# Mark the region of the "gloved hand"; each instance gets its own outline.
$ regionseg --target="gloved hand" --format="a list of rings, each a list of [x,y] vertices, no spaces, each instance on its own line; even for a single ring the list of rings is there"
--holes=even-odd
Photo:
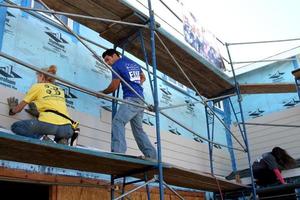
[[[14,115],[15,113],[14,114],[13,110],[18,104],[18,99],[14,97],[10,97],[6,99],[8,100],[7,101],[9,108],[9,115]]]
[[[25,110],[25,111],[34,117],[38,118],[39,116],[39,111],[38,111],[36,106],[34,102],[32,102],[28,104],[28,107],[30,108],[26,109]]]

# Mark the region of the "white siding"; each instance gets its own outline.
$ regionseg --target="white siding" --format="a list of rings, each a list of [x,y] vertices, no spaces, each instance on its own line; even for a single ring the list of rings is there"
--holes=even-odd
[[[246,126],[248,139],[252,162],[262,154],[262,153],[271,151],[274,146],[279,146],[287,150],[290,155],[297,159],[300,158],[300,128],[292,127],[285,127],[263,126],[256,126],[250,125]],[[300,119],[300,107],[296,106],[282,111],[270,114],[264,116],[249,120],[246,122],[253,123],[279,124],[290,125],[299,125]],[[239,169],[244,169],[249,167],[246,153],[236,152],[237,165]],[[236,135],[240,141],[242,141],[238,128],[233,126],[232,130]],[[238,145],[235,141],[234,145],[237,147]]]
[[[164,162],[179,166],[187,169],[210,173],[208,150],[207,144],[202,144],[192,140],[166,132],[161,133],[162,141],[162,146],[163,148],[162,153]],[[78,140],[77,145],[96,148],[108,151],[110,150],[111,132],[111,113],[105,110],[102,110],[101,119],[97,118],[84,113],[81,113],[71,109],[68,109],[73,119],[79,121],[80,123],[81,132]],[[30,116],[24,111],[14,116],[8,116],[8,108],[6,100],[7,97],[12,96],[22,99],[23,95],[14,90],[4,88],[0,88],[1,93],[0,102],[0,125],[9,128],[12,123],[17,120],[30,118]],[[227,149],[214,149],[214,157],[213,155],[215,173],[216,175],[227,176],[231,171],[231,163]],[[127,153],[133,155],[142,155],[137,146],[131,132],[130,126],[126,126],[126,139],[128,147]],[[152,143],[155,144],[156,136],[154,127],[143,124],[144,128],[148,134]]]

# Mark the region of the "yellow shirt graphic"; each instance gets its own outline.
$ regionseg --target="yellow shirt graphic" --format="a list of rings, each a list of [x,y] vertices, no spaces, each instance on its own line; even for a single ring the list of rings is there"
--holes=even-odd
[[[54,113],[49,112],[45,112],[45,110],[54,110],[59,112],[69,117],[66,104],[64,91],[62,89],[55,85],[50,83],[35,83],[30,89],[27,93],[24,99],[25,102],[28,103],[34,101],[40,114],[38,120],[41,121],[49,123],[58,125],[71,124],[71,122],[67,119]]]

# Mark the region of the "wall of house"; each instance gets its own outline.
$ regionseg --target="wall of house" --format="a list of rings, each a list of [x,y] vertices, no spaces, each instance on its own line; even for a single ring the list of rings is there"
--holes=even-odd
[[[111,79],[111,72],[102,64],[71,35],[65,32],[60,25],[48,17],[39,13],[23,12],[17,9],[1,8],[2,17],[0,21],[3,31],[0,35],[1,41],[1,51],[14,57],[38,67],[44,67],[55,63],[58,67],[58,76],[92,90],[97,91],[104,89],[109,83]],[[111,102],[93,97],[71,88],[58,83],[65,91],[68,105],[73,118],[79,121],[81,125],[81,134],[78,141],[78,145],[110,151]],[[164,162],[171,163],[189,169],[210,172],[207,143],[199,141],[198,137],[171,121],[161,116],[162,141]],[[4,58],[0,58],[0,82],[1,98],[0,125],[9,128],[14,121],[21,119],[26,119],[30,116],[23,112],[13,117],[7,116],[6,97],[15,95],[21,99],[23,95],[35,81],[35,72]],[[161,107],[174,105],[199,99],[193,91],[161,73],[157,73],[162,80],[158,80],[159,90],[159,102]],[[191,129],[202,136],[207,137],[205,113],[202,104],[190,104],[184,107],[167,110],[165,112]],[[226,148],[214,148],[214,157],[215,173],[221,175],[227,175],[231,169],[229,155]],[[66,23],[77,33],[111,49],[113,45],[101,38],[98,34],[75,22],[63,18]],[[153,114],[145,113],[143,121],[145,129],[154,145],[155,142],[155,118]],[[139,151],[128,126],[126,132],[129,154],[140,155]],[[221,143],[226,144],[226,137],[221,123],[216,123],[214,140]],[[150,87],[149,78],[144,85],[145,96],[146,102],[153,102]],[[34,6],[40,8],[39,5],[29,0],[19,0],[14,2],[27,6]],[[100,55],[104,50],[98,46],[88,43]],[[141,61],[133,58],[125,52],[125,54],[133,59],[145,68],[145,64]],[[219,112],[221,117],[223,112]]]
[[[10,199],[29,199],[38,200],[42,199],[57,200],[110,200],[110,186],[109,181],[104,181],[97,179],[56,175],[47,174],[36,172],[35,173],[24,170],[18,170],[0,167],[0,173],[1,179],[0,183],[1,187],[1,194]],[[204,192],[192,190],[188,190],[177,189],[177,191],[184,199],[203,200],[204,198]],[[146,188],[142,188],[131,194],[126,198],[141,200],[139,199],[147,199]],[[159,199],[159,189],[154,185],[150,185],[149,188],[151,199]],[[166,189],[165,192],[165,199],[169,200],[177,198],[175,194]],[[115,187],[115,196],[120,195],[122,190],[121,185]],[[126,192],[138,186],[136,185],[127,185],[125,189]]]
[[[275,112],[287,109],[295,106],[299,104],[299,98],[297,92],[293,93],[289,93],[267,94],[254,94],[242,95],[243,99],[242,106],[243,104],[243,109],[246,120],[251,119],[269,114]],[[291,72],[295,69],[299,67],[298,56],[294,56],[295,61],[289,61],[277,62],[249,72],[237,76],[237,79],[240,84],[265,83],[295,83],[294,77]],[[235,102],[234,106],[236,109],[238,105]]]
[[[210,173],[209,157],[207,144],[198,142],[167,132],[162,132],[162,150],[163,162],[175,165],[186,169]],[[80,126],[81,132],[76,145],[91,148],[99,149],[105,151],[110,151],[111,133],[111,112],[101,108],[97,108],[102,112],[101,118],[81,112],[79,112],[71,108],[69,110],[74,120],[80,121]],[[0,118],[1,126],[9,129],[12,123],[19,120],[32,118],[24,111],[13,116],[8,116],[8,106],[5,98],[9,96],[14,96],[20,99],[25,95],[13,89],[4,88],[0,88],[1,93],[0,102]],[[214,169],[216,175],[225,176],[229,174],[231,170],[230,159],[228,152],[221,149],[214,148]],[[130,126],[126,126],[126,138],[128,149],[126,153],[132,155],[138,156],[143,154],[139,150],[132,134]],[[148,134],[153,145],[155,146],[156,137],[155,132],[155,127],[144,124],[144,129]]]
[[[110,191],[106,188],[89,188],[66,186],[52,186],[51,191],[52,191],[50,200],[64,200],[68,199],[73,200],[109,200],[110,198]],[[177,191],[184,199],[189,200],[204,200],[204,193],[202,192],[193,192]],[[127,196],[129,198],[135,200],[147,199],[147,194],[145,189],[143,188]],[[150,191],[150,195],[151,199],[156,200],[160,199],[159,198],[159,192],[157,188],[151,188]],[[167,200],[177,199],[178,197],[173,193],[167,190],[166,189],[164,199]],[[120,194],[122,192],[119,190],[117,191],[116,192],[116,196]],[[128,189],[132,189],[134,187],[128,187]],[[130,190],[126,190],[124,191],[128,191]]]
[[[287,150],[288,153],[295,158],[298,159],[300,158],[300,153],[299,140],[300,142],[299,128],[295,127],[256,126],[249,126],[246,125],[251,157],[252,161],[260,157],[262,153],[270,152],[274,146],[279,146]],[[253,123],[280,124],[287,125],[295,125],[299,126],[300,116],[300,106],[296,106],[291,108],[287,109],[274,113],[248,120],[246,122]],[[238,169],[244,169],[249,167],[246,153],[236,152],[236,157],[237,161]],[[239,139],[242,140],[240,134],[238,134],[238,127],[233,126],[233,130],[236,134]],[[236,143],[233,145],[238,146]]]
[[[295,125],[299,124],[300,117],[299,113],[300,109],[299,102],[299,98],[297,93],[286,93],[282,94],[264,94],[242,95],[242,104],[246,122],[253,123]],[[286,149],[290,154],[296,158],[299,158],[300,149],[298,144],[300,139],[299,134],[299,128],[295,127],[254,126],[248,125],[246,127],[251,157],[252,162],[259,157],[263,153],[271,151],[273,147],[278,146]],[[299,56],[295,56],[295,61],[288,61],[273,63],[262,68],[251,71],[238,76],[238,81],[241,83],[294,83],[294,77],[290,72],[299,67],[299,62],[298,60]],[[238,169],[244,169],[249,167],[246,153],[235,152]],[[237,126],[232,125],[232,129],[241,142],[242,138]],[[236,142],[234,142],[234,146],[238,146]],[[237,104],[235,103],[235,108],[237,108]]]
[[[107,87],[111,79],[111,72],[102,64],[70,34],[66,32],[54,21],[47,16],[41,14],[25,13],[16,9],[5,9],[2,21],[4,31],[2,35],[1,51],[28,63],[38,67],[42,67],[54,64],[58,65],[58,76],[87,88],[97,91],[102,90]],[[35,81],[35,72],[6,59],[0,58],[0,84],[4,87],[13,88],[21,92],[25,93]],[[158,80],[159,92],[159,102],[161,107],[170,106],[185,103],[183,102],[194,101],[199,99],[193,91],[172,79],[161,73],[157,73],[161,80]],[[202,136],[207,137],[204,107],[200,104],[190,104],[184,107],[176,108],[164,111],[172,117],[183,116],[176,119],[197,133]],[[100,117],[102,113],[98,110],[94,108],[103,106],[107,109],[111,109],[111,102],[97,99],[72,88],[62,86],[65,90],[68,106],[78,111],[90,114],[96,117]],[[74,31],[90,40],[109,48],[113,48],[113,45],[101,38],[98,34],[83,26],[73,21],[63,18]],[[184,137],[192,140],[197,137],[177,124],[161,116],[161,129],[165,132],[171,131]],[[226,145],[226,138],[224,133],[224,129],[220,123],[216,123],[215,134],[215,140]],[[149,79],[145,70],[144,72],[148,79],[144,84],[145,98],[147,102],[153,103],[153,98],[151,92]],[[155,120],[153,115],[144,114],[144,123],[155,126]],[[89,43],[88,43],[100,56],[104,49]],[[133,59],[145,68],[145,63],[131,56],[125,51],[125,55]],[[26,5],[33,4],[33,1],[27,0],[15,1]],[[40,8],[36,2],[33,6]],[[122,97],[122,91],[119,96]]]

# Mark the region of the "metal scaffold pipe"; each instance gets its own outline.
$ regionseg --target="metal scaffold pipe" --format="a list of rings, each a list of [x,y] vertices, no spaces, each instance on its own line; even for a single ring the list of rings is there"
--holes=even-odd
[[[213,141],[206,138],[200,135],[194,131],[189,128],[178,121],[174,119],[165,113],[161,111],[160,113],[164,116],[170,120],[174,122],[183,128],[190,132],[194,135],[212,144],[214,144],[224,147],[235,150],[243,152],[245,152],[245,150],[229,146]]]
[[[140,189],[141,188],[145,187],[146,186],[151,183],[155,182],[155,178],[154,178],[150,180],[141,185],[140,185],[132,190],[129,191],[121,195],[114,199],[114,200],[118,200],[122,199],[132,193]]]
[[[121,82],[127,86],[133,93],[147,105],[147,108],[151,105],[147,103],[141,95],[140,95],[120,76],[112,67],[108,66],[102,58],[88,45],[72,30],[66,25],[54,14],[53,15],[72,35],[76,37],[78,41],[88,49],[95,57],[98,61],[99,61],[108,69],[121,80]],[[42,0],[38,0],[46,9],[50,9]]]
[[[4,3],[0,3],[0,6],[5,7],[13,8],[28,11],[34,11],[38,12],[51,14],[56,15],[64,15],[64,16],[80,18],[85,19],[97,21],[109,22],[114,23],[121,24],[138,27],[143,28],[148,28],[148,25],[141,24],[128,22],[121,21],[108,19],[104,18],[95,17],[83,15],[57,11],[47,10],[41,9],[31,8],[15,5],[11,5]]]
[[[237,100],[240,110],[240,115],[242,123],[242,128],[241,134],[243,137],[243,138],[246,148],[247,157],[248,163],[250,170],[253,196],[253,200],[256,200],[256,189],[255,185],[253,172],[252,168],[251,157],[249,149],[249,145],[247,135],[245,123],[243,111],[241,101],[242,103],[242,100],[239,85],[237,81],[236,76],[232,62],[228,44],[226,44],[226,49],[228,54],[229,60],[231,64],[230,64],[232,71],[233,76],[235,84],[235,87],[238,99]],[[235,115],[237,114],[235,113],[234,113]]]
[[[148,0],[148,6],[150,21],[150,34],[151,54],[153,69],[153,86],[154,90],[153,93],[155,118],[156,120],[156,129],[157,149],[158,167],[159,177],[158,175],[159,189],[159,196],[160,200],[164,200],[164,179],[163,175],[162,154],[161,138],[160,127],[160,121],[159,104],[158,93],[157,72],[156,54],[155,39],[155,23],[154,12],[152,8],[151,0]]]
[[[281,51],[273,55],[266,57],[260,60],[264,60],[280,55],[296,49],[299,48],[300,48],[300,45],[298,45],[296,46],[283,51]],[[251,64],[247,64],[240,67],[235,68],[235,70],[244,68],[249,66],[255,63],[249,63]],[[231,72],[230,68],[228,71]],[[226,62],[229,64],[230,64],[230,62]]]
[[[300,39],[300,38],[293,38],[289,39],[275,40],[257,41],[247,42],[229,43],[225,43],[229,46],[236,45],[248,45],[255,44],[270,43],[286,42],[295,41],[299,41]]]
[[[208,106],[209,110],[214,114],[219,121],[225,128],[242,148],[246,151],[246,148],[244,146],[232,132],[227,126],[224,122],[214,111],[207,103],[201,95],[200,93],[193,83],[184,71],[180,64],[177,61],[166,45],[162,40],[159,35],[155,32],[156,36],[165,49],[176,65],[177,66],[188,81],[192,87],[196,92],[199,96],[204,105]]]
[[[2,52],[0,52],[0,56],[19,64],[28,68],[34,71],[44,74],[57,80],[66,85],[76,89],[84,93],[97,97],[101,96],[103,98],[107,100],[117,100],[123,103],[125,103],[139,107],[146,109],[147,107],[143,105],[134,103],[121,99],[116,98],[106,94],[90,90],[90,89],[80,86],[79,85],[68,81],[64,79],[47,72],[44,71],[39,68],[32,65],[24,62],[16,58]]]
[[[295,128],[300,128],[300,125],[291,125],[279,124],[275,124],[261,123],[247,123],[249,122],[243,124],[248,125],[261,126],[265,126],[280,127]]]
[[[204,105],[206,104],[201,101],[192,101],[190,102],[184,103],[176,105],[171,106],[161,107],[160,110],[163,110],[175,108],[186,106],[192,104],[196,104],[200,103],[200,104]],[[206,102],[217,100],[220,100],[236,95],[235,93],[233,94],[225,95],[218,97],[206,99],[203,101]]]
[[[265,59],[267,60],[262,59],[264,60],[260,60],[244,61],[240,61],[232,62],[232,64],[240,64],[253,63],[268,62],[277,62],[292,61],[296,59]]]

